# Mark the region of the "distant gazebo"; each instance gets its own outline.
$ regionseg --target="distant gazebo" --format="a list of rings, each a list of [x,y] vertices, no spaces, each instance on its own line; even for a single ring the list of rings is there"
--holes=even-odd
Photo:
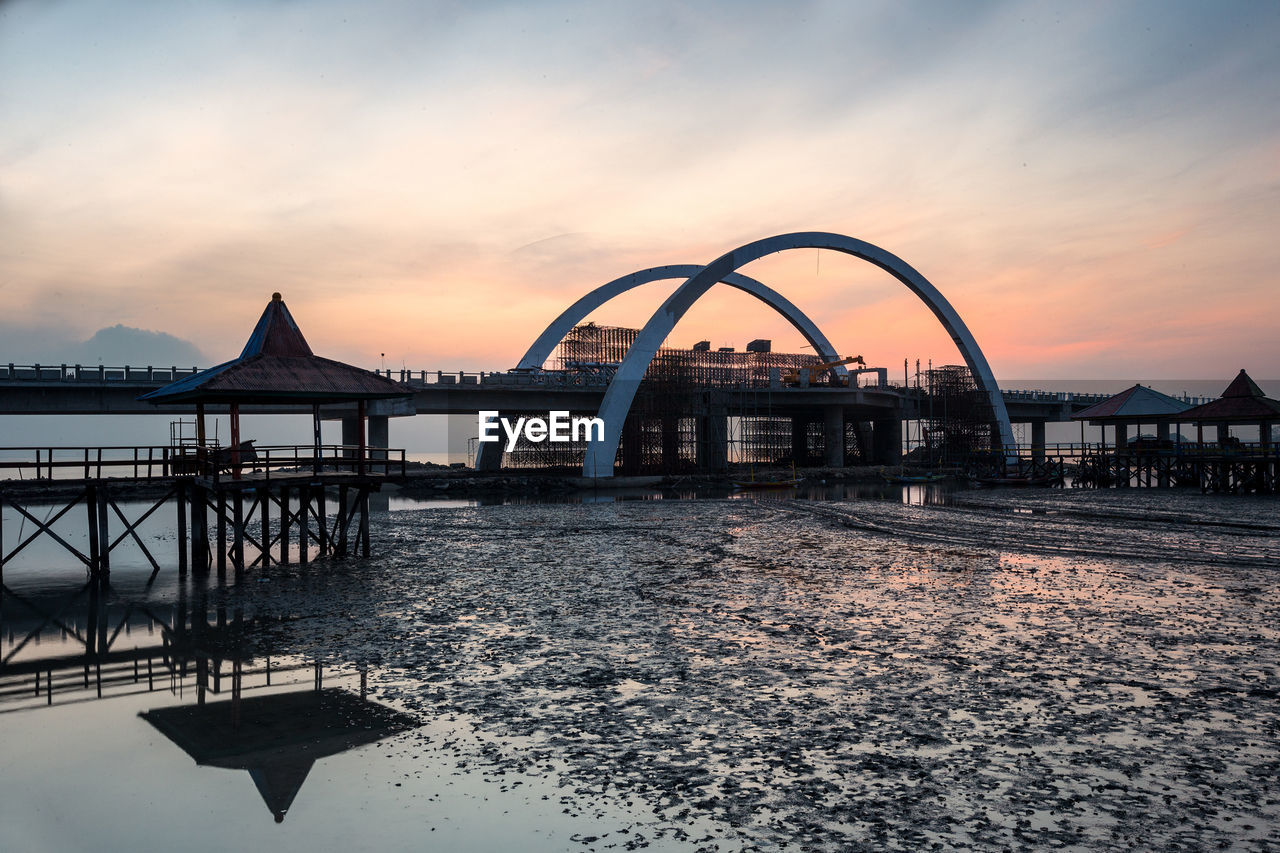
[[[1260,442],[1264,451],[1270,448],[1270,433],[1272,425],[1280,421],[1280,401],[1268,397],[1242,368],[1219,398],[1186,411],[1181,415],[1184,421],[1197,423],[1198,439],[1203,443],[1203,425],[1208,424],[1217,425],[1217,440],[1220,445],[1228,444],[1230,426],[1258,426],[1260,431]]]
[[[1168,440],[1170,423],[1186,421],[1185,414],[1192,406],[1189,402],[1161,393],[1141,384],[1135,385],[1072,416],[1072,420],[1089,423],[1103,428],[1103,444],[1105,448],[1105,427],[1109,425],[1113,427],[1116,449],[1124,449],[1128,443],[1128,427],[1135,426],[1139,435],[1143,424],[1155,425],[1158,440]]]

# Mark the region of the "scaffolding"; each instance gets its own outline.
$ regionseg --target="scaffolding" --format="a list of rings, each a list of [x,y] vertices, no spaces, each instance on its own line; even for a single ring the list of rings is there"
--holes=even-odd
[[[975,457],[988,454],[992,447],[992,431],[995,418],[989,398],[978,386],[967,366],[947,365],[926,371],[926,396],[924,401],[922,443],[919,450],[925,461],[945,465],[963,465]]]
[[[624,473],[683,473],[698,469],[700,453],[708,453],[709,435],[720,427],[726,432],[733,461],[752,464],[803,463],[822,456],[822,430],[820,421],[802,420],[793,428],[793,417],[773,413],[771,389],[777,386],[784,372],[814,367],[824,361],[816,355],[762,351],[739,352],[727,347],[712,351],[705,341],[692,349],[661,348],[649,365],[623,428],[617,464]],[[574,327],[565,337],[551,360],[552,370],[571,378],[584,376],[612,378],[640,330],[589,323]],[[532,443],[520,438],[507,464],[520,468],[580,469],[585,451],[584,442]],[[573,413],[591,417],[595,412]]]

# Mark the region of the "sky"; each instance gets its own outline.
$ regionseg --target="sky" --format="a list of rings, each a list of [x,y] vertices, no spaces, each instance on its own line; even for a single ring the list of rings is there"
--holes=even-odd
[[[213,364],[236,356],[273,291],[280,291],[317,353],[367,366],[454,371],[507,369],[562,307],[597,285],[650,265],[706,263],[740,245],[779,233],[822,230],[860,238],[894,253],[928,277],[964,318],[998,377],[1229,378],[1242,366],[1261,378],[1280,373],[1280,50],[1280,4],[1272,2],[663,2],[127,2],[0,2],[0,361],[119,361],[132,345],[136,362]],[[803,249],[766,257],[741,269],[784,294],[815,320],[840,352],[901,372],[903,358],[956,364],[957,350],[928,309],[889,274],[845,254]],[[775,350],[803,351],[803,339],[784,321],[743,293],[716,287],[678,325],[668,343],[734,345],[771,337]],[[629,293],[592,315],[598,322],[639,327],[679,282],[669,280]]]

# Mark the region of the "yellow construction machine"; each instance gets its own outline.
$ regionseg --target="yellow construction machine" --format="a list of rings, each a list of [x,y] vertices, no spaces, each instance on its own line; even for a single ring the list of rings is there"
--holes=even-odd
[[[823,373],[835,367],[852,363],[856,363],[863,367],[867,366],[861,354],[833,361],[825,362],[801,368],[791,368],[784,370],[781,376],[782,384],[789,386],[796,386],[801,384],[803,374],[807,374],[809,383],[814,384]]]

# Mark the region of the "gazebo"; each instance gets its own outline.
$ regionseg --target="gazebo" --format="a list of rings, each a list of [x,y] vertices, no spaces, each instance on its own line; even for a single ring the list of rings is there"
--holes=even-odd
[[[1203,427],[1205,423],[1217,425],[1217,442],[1221,447],[1229,444],[1229,430],[1232,425],[1257,425],[1260,430],[1260,443],[1264,452],[1269,450],[1271,425],[1280,422],[1280,401],[1268,397],[1242,368],[1219,398],[1183,412],[1182,420],[1197,423],[1198,438],[1203,444]]]
[[[157,389],[137,398],[157,404],[195,403],[197,415],[197,446],[202,449],[206,446],[205,404],[227,404],[230,415],[230,447],[233,476],[239,478],[242,446],[240,439],[240,405],[245,404],[310,404],[313,416],[314,471],[319,472],[321,461],[320,405],[356,402],[358,409],[358,459],[363,462],[366,451],[366,405],[369,400],[405,397],[411,393],[404,386],[370,371],[314,354],[278,291],[268,303],[239,357]]]
[[[245,567],[244,543],[255,545],[265,566],[273,560],[272,549],[279,542],[279,563],[289,563],[291,530],[297,530],[298,561],[306,563],[311,542],[317,542],[321,553],[346,554],[347,531],[355,515],[359,515],[357,549],[369,554],[368,493],[380,489],[380,482],[367,471],[366,446],[367,401],[409,397],[413,393],[404,386],[372,372],[314,354],[278,292],[273,294],[239,357],[138,397],[155,404],[195,404],[197,419],[195,478],[177,485],[181,572],[186,566],[185,502],[190,496],[191,560],[198,568],[212,552],[222,574],[229,553],[238,572]],[[308,456],[288,447],[282,457],[253,458],[261,473],[242,478],[242,458],[253,446],[240,440],[240,407],[247,404],[277,408],[310,407],[313,418],[313,445]],[[326,472],[321,439],[321,404],[356,404],[357,446],[339,448]],[[218,463],[230,463],[231,477],[226,479],[208,457],[205,426],[205,406],[225,404],[230,412],[230,453]],[[338,488],[338,518],[331,528],[325,506],[327,488]],[[246,529],[245,519],[261,510],[261,541],[255,541]],[[207,510],[216,512],[217,549],[209,549]],[[273,536],[270,517],[273,503],[279,509],[279,532]],[[291,493],[297,493],[297,509],[291,507]],[[355,502],[348,502],[348,491],[355,488]],[[244,499],[253,499],[245,513]],[[228,529],[231,533],[230,550],[227,546]]]
[[[1190,403],[1162,393],[1141,384],[1135,385],[1072,416],[1072,420],[1089,423],[1103,428],[1103,444],[1105,449],[1105,427],[1110,424],[1114,430],[1116,450],[1123,450],[1128,445],[1128,426],[1135,426],[1139,435],[1143,424],[1155,424],[1158,440],[1168,440],[1170,422],[1186,420],[1185,414],[1191,407]]]

